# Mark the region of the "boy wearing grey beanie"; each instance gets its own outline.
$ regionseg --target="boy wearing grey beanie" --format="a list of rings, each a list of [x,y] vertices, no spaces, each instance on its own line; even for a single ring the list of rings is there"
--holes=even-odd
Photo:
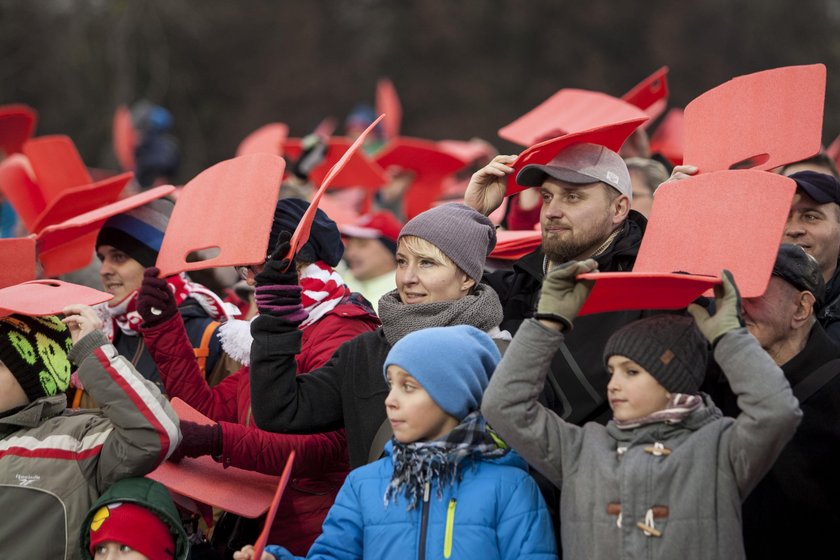
[[[543,282],[537,314],[524,322],[511,343],[484,396],[482,411],[498,433],[561,490],[560,514],[563,555],[568,558],[745,559],[741,525],[741,502],[769,469],[798,426],[802,413],[781,370],[747,331],[739,317],[740,298],[732,276],[724,270],[722,286],[716,288],[716,313],[712,315],[694,303],[687,309],[692,316],[660,315],[637,321],[615,332],[607,342],[603,357],[611,378],[606,389],[614,418],[605,426],[592,422],[580,427],[566,422],[538,402],[552,358],[591,290],[592,282],[575,280],[578,275],[598,268],[592,259],[552,270]],[[723,417],[708,396],[698,392],[704,376],[708,344],[738,396],[743,412],[737,419]]]

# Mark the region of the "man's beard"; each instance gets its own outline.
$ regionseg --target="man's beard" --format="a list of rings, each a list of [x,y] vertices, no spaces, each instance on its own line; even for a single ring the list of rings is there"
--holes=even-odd
[[[567,237],[562,239],[557,236],[549,236],[543,231],[541,244],[544,255],[554,264],[561,264],[573,260],[578,260],[583,255],[589,256],[607,240],[614,230],[610,228],[610,223],[607,217],[603,223],[582,232],[572,238]]]

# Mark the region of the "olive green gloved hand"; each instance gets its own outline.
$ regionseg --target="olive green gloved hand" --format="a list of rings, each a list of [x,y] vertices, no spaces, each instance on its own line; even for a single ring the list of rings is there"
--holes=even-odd
[[[708,311],[698,304],[690,304],[686,310],[693,316],[699,329],[713,346],[728,332],[745,326],[740,313],[741,309],[741,297],[730,271],[724,270],[722,274],[722,284],[714,287],[716,311],[714,315],[709,315]]]
[[[588,259],[584,261],[572,261],[549,271],[543,281],[536,313],[533,318],[552,321],[560,324],[564,330],[571,330],[572,324],[594,285],[594,281],[584,280],[579,282],[576,277],[580,274],[596,271],[598,264],[594,259]]]

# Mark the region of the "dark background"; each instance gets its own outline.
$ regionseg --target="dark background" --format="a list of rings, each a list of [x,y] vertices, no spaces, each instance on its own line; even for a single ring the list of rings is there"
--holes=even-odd
[[[825,63],[828,74],[823,142],[829,144],[840,131],[836,77],[840,67],[840,2],[833,0],[698,0],[694,2],[589,0],[315,0],[297,1],[143,0],[0,0],[0,103],[26,102],[40,112],[36,135],[59,133],[71,135],[89,166],[117,169],[111,146],[111,121],[115,107],[145,98],[169,108],[175,119],[175,133],[183,149],[182,183],[213,163],[232,157],[239,142],[251,131],[273,120],[288,123],[292,137],[306,134],[327,114],[342,120],[357,103],[373,103],[377,78],[388,77],[394,82],[403,106],[403,134],[434,139],[483,137],[505,152],[519,150],[498,138],[496,130],[564,87],[596,90],[619,96],[662,65],[669,65],[670,107],[682,107],[695,96],[737,75],[785,65]]]

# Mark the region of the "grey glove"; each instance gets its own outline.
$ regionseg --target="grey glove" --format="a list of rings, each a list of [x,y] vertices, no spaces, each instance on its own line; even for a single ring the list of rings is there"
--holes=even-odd
[[[741,301],[740,294],[730,271],[724,270],[722,274],[722,284],[714,287],[716,312],[711,317],[705,308],[697,304],[690,304],[687,310],[694,318],[699,329],[713,346],[729,331],[744,327],[744,323],[740,314],[741,308]]]
[[[552,321],[560,324],[564,330],[571,330],[572,324],[594,285],[594,281],[579,281],[575,278],[580,274],[596,271],[598,266],[596,260],[588,259],[584,261],[572,261],[549,271],[543,281],[537,311],[533,318]]]

